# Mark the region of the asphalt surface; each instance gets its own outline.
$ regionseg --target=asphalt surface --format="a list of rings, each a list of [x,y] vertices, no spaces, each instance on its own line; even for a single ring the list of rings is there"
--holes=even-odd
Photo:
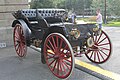
[[[49,70],[46,64],[42,64],[40,60],[40,53],[30,48],[28,48],[27,56],[25,58],[21,59],[18,57],[17,56],[16,51],[15,53],[14,47],[8,47],[6,48],[0,49],[0,80],[58,80]],[[107,33],[111,40],[113,48],[112,54],[110,58],[106,63],[100,64],[98,65],[90,62],[84,55],[81,57],[79,59],[86,62],[91,64],[102,68],[106,70],[107,70],[120,74],[120,59],[119,61],[120,53],[120,28],[112,27],[105,27],[103,30]],[[89,74],[80,70],[76,69],[75,68],[70,78],[66,80],[102,80],[97,78],[96,77]]]

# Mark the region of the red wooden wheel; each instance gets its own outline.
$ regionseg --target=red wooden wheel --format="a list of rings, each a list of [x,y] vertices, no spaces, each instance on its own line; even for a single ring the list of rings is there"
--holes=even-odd
[[[14,45],[16,52],[17,53],[19,57],[23,57],[26,56],[27,49],[26,42],[23,30],[21,25],[20,24],[16,24],[14,30],[13,39],[14,37]]]
[[[94,45],[91,47],[87,49],[87,53],[85,54],[89,60],[95,63],[103,63],[107,61],[111,54],[111,48],[112,48],[110,40],[106,33],[103,31],[101,31],[100,35],[96,35],[93,37]]]
[[[57,33],[51,33],[46,39],[44,43],[44,54],[46,62],[51,72],[57,77],[63,79],[68,78],[71,74],[73,70],[74,66],[74,57],[71,45],[70,44],[66,38],[61,34]]]

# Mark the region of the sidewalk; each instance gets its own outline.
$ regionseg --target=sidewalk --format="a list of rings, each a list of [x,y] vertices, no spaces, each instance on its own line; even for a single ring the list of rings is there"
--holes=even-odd
[[[13,31],[12,27],[0,27],[0,48],[8,47],[13,45]]]

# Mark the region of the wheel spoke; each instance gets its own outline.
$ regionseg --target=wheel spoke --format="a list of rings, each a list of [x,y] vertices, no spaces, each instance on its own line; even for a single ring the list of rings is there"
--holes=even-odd
[[[98,46],[109,45],[111,43],[106,43],[102,44],[98,45]]]
[[[61,74],[63,71],[62,67],[62,63],[60,59],[60,70]]]
[[[19,54],[20,53],[20,49],[19,48],[15,51]]]
[[[17,31],[18,29],[18,34],[20,37],[20,27],[18,27]]]
[[[55,49],[53,45],[49,39],[48,43],[49,42],[53,50],[54,52],[55,50]]]
[[[62,61],[62,64],[66,66],[68,70],[69,69],[70,71],[70,66],[69,68],[70,64],[68,65],[66,62]]]
[[[52,69],[53,72],[55,69],[57,64],[57,60],[55,60],[55,63]]]
[[[56,48],[56,46],[54,38],[52,36],[52,40],[55,50]]]
[[[59,70],[60,65],[59,61],[61,60],[58,60],[57,69],[57,75],[59,75]]]
[[[98,43],[102,35],[101,33],[97,41],[97,43]]]
[[[20,45],[20,55],[23,56],[22,54],[23,50],[21,43]]]
[[[101,50],[100,49],[101,52],[107,56],[108,56],[106,53]]]
[[[67,66],[66,63],[62,61],[61,65],[63,69],[63,72],[66,73],[67,73],[66,69],[65,70],[65,65],[67,68],[67,69],[71,69],[68,67],[68,64]]]
[[[16,40],[17,38],[19,41],[20,37],[19,36],[15,34],[14,36]]]
[[[53,55],[54,57],[55,53],[53,51],[50,50],[50,51],[47,51],[47,54]],[[51,52],[50,51],[51,51]]]
[[[104,59],[103,55],[99,52],[99,53],[103,60],[104,60]]]
[[[24,48],[26,47],[22,42],[21,45],[21,50],[22,54],[21,52],[22,56],[23,56],[25,52],[26,49]]]
[[[18,54],[19,56],[21,53],[21,49],[20,48],[22,47],[19,47]]]
[[[97,43],[99,44],[104,41],[107,37],[104,38],[104,39]]]
[[[61,52],[63,53],[63,51],[65,51],[68,46],[66,44],[65,46],[62,50]]]
[[[20,44],[19,44],[16,50],[17,52],[20,48]]]
[[[99,62],[100,62],[100,59],[98,51],[97,54]]]
[[[20,37],[18,28],[14,28],[17,30],[14,30],[14,37],[15,35],[19,37]]]
[[[59,65],[60,63],[60,72],[62,73],[63,72],[61,60],[60,59]]]
[[[47,55],[47,59],[49,59],[54,58],[54,56]]]
[[[60,43],[60,47],[59,47],[61,50],[63,43],[63,41],[61,39]]]
[[[17,43],[16,42],[15,47],[19,46],[19,43]]]
[[[53,65],[53,62],[57,61],[55,59],[48,64],[50,66],[52,63]]]
[[[47,48],[53,51],[54,51],[51,47],[46,44]]]
[[[70,63],[72,62],[66,58],[64,58],[64,60]]]
[[[96,50],[94,53],[94,61],[96,61]]]
[[[93,55],[93,50],[92,53],[90,56],[91,59]]]
[[[59,47],[58,35],[57,37],[56,35],[56,47]]]
[[[102,50],[106,50],[110,51],[110,49],[102,47],[99,47],[101,51]]]

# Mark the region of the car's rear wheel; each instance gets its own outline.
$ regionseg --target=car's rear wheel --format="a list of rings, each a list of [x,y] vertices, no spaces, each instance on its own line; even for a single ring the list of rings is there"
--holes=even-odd
[[[17,54],[18,54],[19,57],[23,57],[26,56],[27,51],[27,47],[25,37],[25,35],[21,24],[16,24],[14,28],[13,38],[14,42],[14,46]]]

